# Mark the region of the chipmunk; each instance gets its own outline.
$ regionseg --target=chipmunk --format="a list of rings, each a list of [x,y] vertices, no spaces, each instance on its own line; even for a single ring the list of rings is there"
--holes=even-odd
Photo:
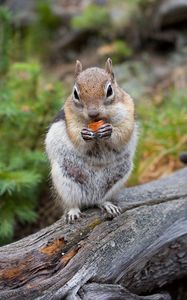
[[[123,187],[131,172],[133,164],[133,158],[136,146],[137,132],[137,128],[134,116],[134,103],[130,96],[118,86],[114,76],[111,59],[106,60],[105,69],[95,67],[82,70],[82,65],[79,60],[76,62],[75,73],[75,81],[72,92],[65,102],[64,106],[59,113],[50,127],[45,140],[46,150],[51,166],[51,172],[53,184],[59,197],[59,201],[64,210],[67,221],[72,223],[82,215],[81,208],[86,207],[97,206],[103,209],[112,217],[114,217],[121,213],[120,208],[112,203],[112,199],[118,190]],[[95,133],[88,125],[89,123],[99,121],[103,120],[103,125],[98,128]]]

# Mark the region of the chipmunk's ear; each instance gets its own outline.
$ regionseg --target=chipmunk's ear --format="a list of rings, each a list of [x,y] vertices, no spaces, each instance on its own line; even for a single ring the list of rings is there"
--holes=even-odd
[[[113,71],[112,62],[111,58],[108,58],[106,62],[105,67],[106,72],[110,75],[112,80],[114,80],[114,75]]]
[[[76,60],[75,73],[75,79],[82,71],[82,65],[80,61],[78,60]]]

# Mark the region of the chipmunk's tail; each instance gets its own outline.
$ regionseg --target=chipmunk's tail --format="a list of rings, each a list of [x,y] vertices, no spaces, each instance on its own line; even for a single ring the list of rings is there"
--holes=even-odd
[[[182,163],[187,164],[187,152],[182,152],[179,156],[179,158]]]

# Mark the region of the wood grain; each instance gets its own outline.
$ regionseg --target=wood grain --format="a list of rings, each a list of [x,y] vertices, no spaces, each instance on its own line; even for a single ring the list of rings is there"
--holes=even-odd
[[[0,248],[0,300],[41,299],[45,300],[52,299],[92,299],[105,299],[148,299],[160,300],[171,299],[168,294],[159,292],[154,295],[149,295],[154,290],[159,289],[172,282],[187,275],[187,167],[170,176],[141,186],[125,189],[118,194],[114,200],[121,205],[123,212],[120,216],[112,220],[107,219],[98,209],[90,209],[86,211],[86,217],[75,224],[67,225],[62,218],[54,224],[42,230],[19,241]],[[137,296],[142,294],[147,294],[147,296]],[[120,297],[115,298],[118,292]],[[125,294],[129,293],[129,298]]]

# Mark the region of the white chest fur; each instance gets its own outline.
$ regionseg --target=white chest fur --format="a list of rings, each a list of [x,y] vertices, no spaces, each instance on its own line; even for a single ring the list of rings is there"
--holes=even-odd
[[[100,203],[100,202],[110,200],[115,192],[125,183],[132,169],[132,159],[134,152],[136,140],[136,131],[132,136],[129,142],[120,152],[110,148],[108,143],[98,144],[85,146],[84,152],[77,151],[67,135],[65,123],[64,121],[59,121],[52,125],[46,137],[46,150],[52,166],[52,177],[53,183],[60,197],[65,204],[66,208],[70,204],[74,203],[79,206],[89,206]]]

